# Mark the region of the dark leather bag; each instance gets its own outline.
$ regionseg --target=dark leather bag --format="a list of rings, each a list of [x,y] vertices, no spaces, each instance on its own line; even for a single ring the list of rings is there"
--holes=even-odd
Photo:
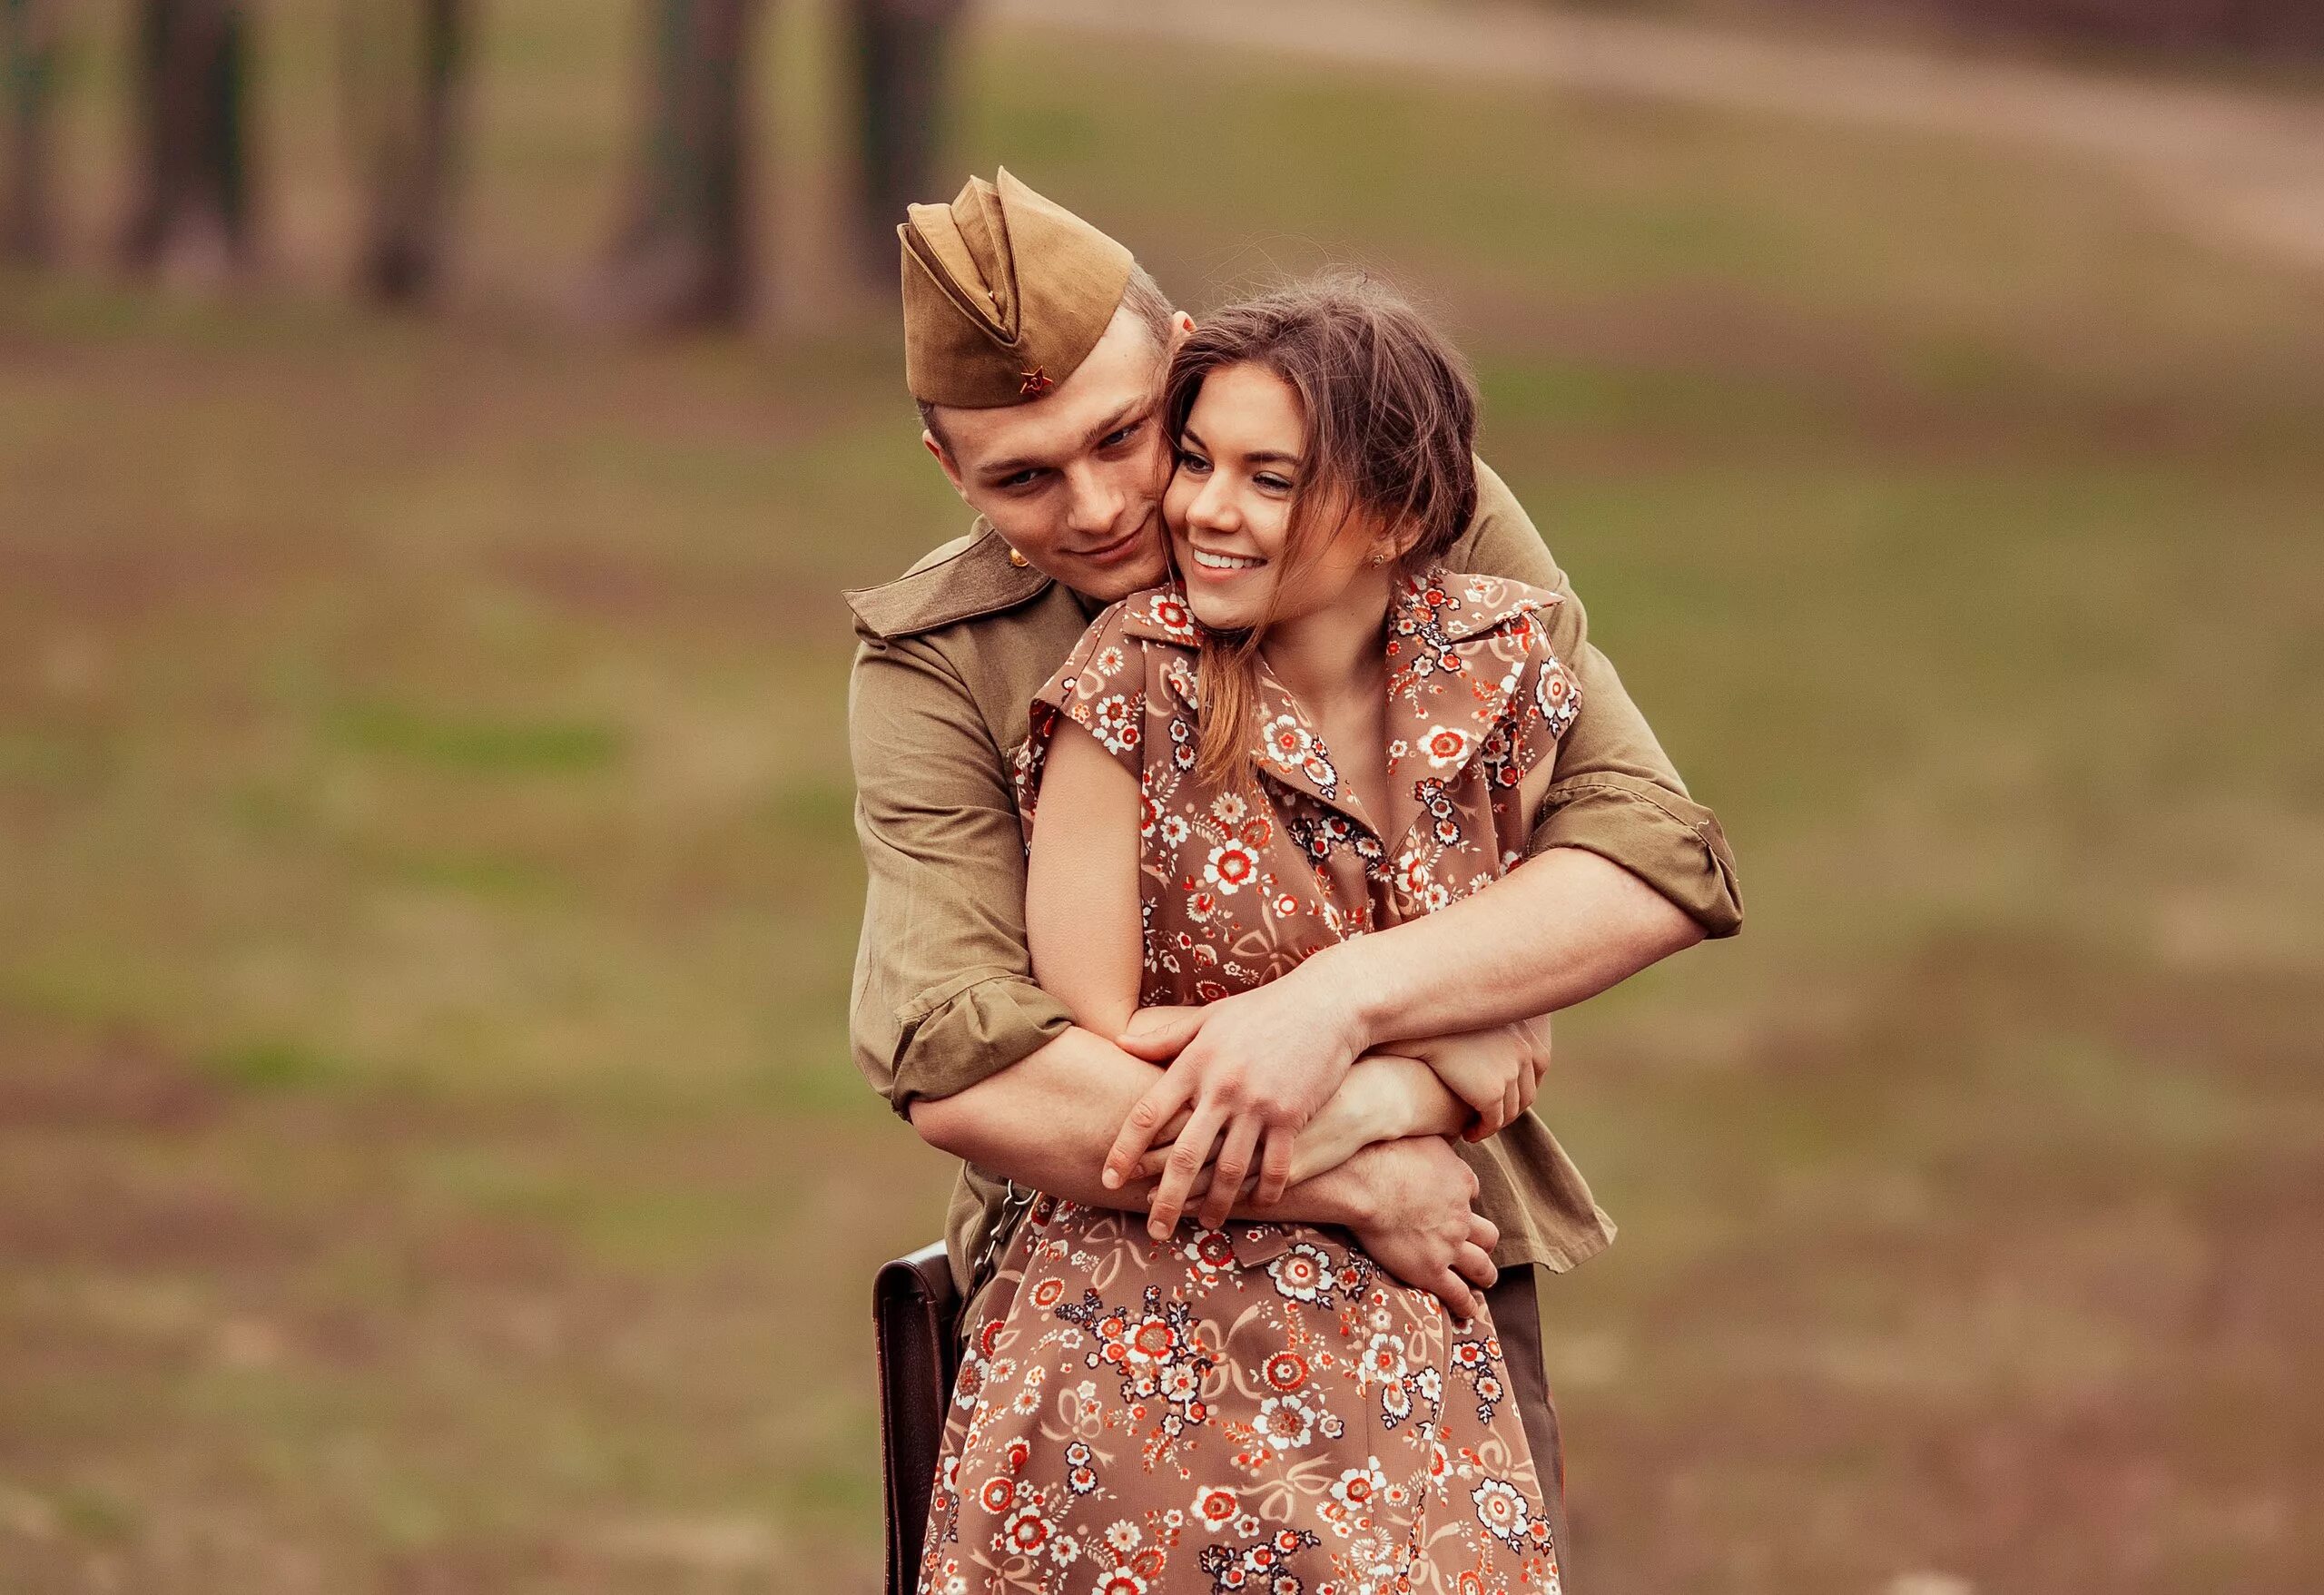
[[[882,1265],[875,1278],[873,1305],[881,1415],[888,1595],[905,1595],[916,1586],[929,1507],[949,1404],[959,1367],[958,1316],[961,1307],[944,1245],[940,1241]]]

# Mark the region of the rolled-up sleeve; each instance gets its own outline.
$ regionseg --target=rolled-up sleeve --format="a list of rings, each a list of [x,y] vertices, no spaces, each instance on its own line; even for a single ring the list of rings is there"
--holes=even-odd
[[[896,1112],[908,1117],[914,1099],[951,1096],[1011,1066],[1070,1028],[1070,1012],[1032,981],[1024,930],[1024,850],[1019,816],[1007,784],[1004,761],[965,686],[932,647],[910,638],[861,643],[850,681],[850,735],[857,791],[856,824],[867,871],[866,904],[852,990],[851,1039],[857,1067]]]
[[[1551,781],[1528,846],[1529,856],[1558,847],[1575,847],[1602,856],[1637,875],[1694,920],[1709,938],[1733,935],[1741,928],[1743,907],[1732,853],[1715,815],[1691,797],[1609,658],[1589,641],[1586,612],[1521,507],[1497,475],[1479,462],[1479,504],[1471,528],[1447,561],[1458,567],[1516,579],[1559,594],[1561,602],[1548,614],[1551,647],[1575,675],[1581,708],[1558,745]]]

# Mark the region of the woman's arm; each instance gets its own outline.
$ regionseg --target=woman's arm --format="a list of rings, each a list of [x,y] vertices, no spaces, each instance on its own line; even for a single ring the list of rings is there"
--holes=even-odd
[[[1041,988],[1070,1009],[1078,1025],[1100,1036],[1119,1035],[1136,1010],[1144,956],[1138,880],[1140,799],[1137,779],[1078,725],[1064,720],[1057,727],[1043,772],[1028,862],[1026,924],[1033,972]]]

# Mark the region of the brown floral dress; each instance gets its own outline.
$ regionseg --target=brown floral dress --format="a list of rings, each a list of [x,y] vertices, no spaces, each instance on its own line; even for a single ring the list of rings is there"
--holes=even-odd
[[[1141,1218],[1039,1196],[1010,1237],[968,1336],[931,1504],[919,1586],[925,1595],[1007,1590],[1061,1595],[1165,1595],[1200,1590],[1295,1595],[1557,1590],[1558,1568],[1539,1482],[1489,1316],[1456,1324],[1433,1296],[1391,1278],[1337,1226],[1234,1221],[1216,1231],[1185,1220],[1167,1243],[1151,1241]],[[1205,1002],[1275,980],[1324,945],[1428,912],[1492,881],[1518,861],[1530,828],[1518,785],[1574,717],[1576,691],[1537,617],[1557,596],[1501,579],[1434,571],[1402,585],[1388,616],[1391,813],[1368,816],[1297,703],[1263,666],[1254,733],[1258,789],[1217,794],[1194,782],[1199,635],[1181,589],[1137,594],[1100,615],[1039,698],[1017,778],[1028,831],[1049,741],[1068,722],[1084,728],[1140,778],[1145,1004]]]

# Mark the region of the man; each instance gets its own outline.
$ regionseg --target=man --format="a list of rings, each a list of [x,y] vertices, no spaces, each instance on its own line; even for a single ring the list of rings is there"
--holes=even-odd
[[[1156,413],[1168,352],[1191,328],[1119,244],[1001,172],[995,184],[972,179],[950,205],[912,205],[901,235],[908,384],[921,405],[924,445],[979,519],[897,581],[850,594],[861,641],[851,685],[851,734],[869,888],[853,990],[852,1036],[859,1067],[927,1140],[965,1159],[946,1235],[962,1289],[1000,1237],[1009,1184],[1174,1222],[1207,1165],[1206,1208],[1344,1224],[1407,1282],[1433,1290],[1462,1317],[1490,1302],[1553,1511],[1561,1472],[1542,1369],[1533,1273],[1567,1269],[1606,1245],[1613,1229],[1528,1103],[1548,1056],[1544,1017],[1696,940],[1740,927],[1733,863],[1714,817],[1691,801],[1605,657],[1587,644],[1582,610],[1506,487],[1481,467],[1478,512],[1449,566],[1515,577],[1561,593],[1551,639],[1581,689],[1527,859],[1502,881],[1436,914],[1331,949],[1276,982],[1200,1009],[1156,1013],[1126,1038],[1089,1035],[1031,979],[1024,936],[1024,851],[1009,770],[1037,692],[1103,606],[1167,576],[1159,505],[1173,463]],[[1285,1192],[1276,1154],[1359,1055],[1387,1044],[1427,1059],[1497,1133],[1455,1152],[1434,1138],[1387,1144]],[[1218,1151],[1179,1144],[1160,1178],[1134,1179],[1138,1152],[1190,1117],[1231,1127]],[[1466,1277],[1456,1265],[1473,1203],[1498,1236],[1490,1268]]]

